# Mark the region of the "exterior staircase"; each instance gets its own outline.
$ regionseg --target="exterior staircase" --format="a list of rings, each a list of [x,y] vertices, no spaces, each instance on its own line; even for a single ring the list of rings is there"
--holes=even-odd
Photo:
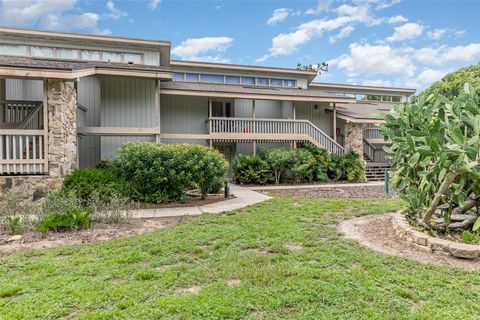
[[[388,163],[382,163],[368,162],[367,160],[366,165],[366,169],[365,174],[367,182],[372,181],[384,181],[385,179],[385,170],[389,170],[390,168],[390,164]]]

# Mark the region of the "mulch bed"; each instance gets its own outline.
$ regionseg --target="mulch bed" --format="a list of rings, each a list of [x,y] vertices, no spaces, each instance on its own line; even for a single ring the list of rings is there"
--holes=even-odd
[[[157,204],[153,203],[139,203],[139,208],[142,209],[165,208],[193,207],[201,206],[223,201],[235,198],[233,194],[227,199],[225,198],[223,193],[219,193],[215,194],[209,194],[206,199],[201,199],[201,196],[197,194],[189,194],[189,199],[185,202],[174,201],[176,202],[162,203]]]
[[[306,196],[310,197],[329,198],[382,198],[391,197],[395,196],[391,193],[389,194],[385,194],[383,186],[343,186],[340,184],[334,187],[328,188],[303,188],[295,189],[273,190],[269,190],[265,192],[275,195],[284,195],[298,197]]]

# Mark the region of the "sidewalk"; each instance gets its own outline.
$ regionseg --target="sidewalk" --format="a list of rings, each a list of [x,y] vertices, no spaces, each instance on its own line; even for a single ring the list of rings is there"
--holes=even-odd
[[[251,188],[237,186],[232,184],[230,188],[231,193],[237,198],[222,201],[201,206],[189,207],[167,208],[137,209],[139,210],[132,210],[133,218],[150,218],[173,217],[177,217],[193,215],[200,215],[204,213],[219,213],[236,209],[238,209],[262,202],[271,198],[271,197],[252,190]]]

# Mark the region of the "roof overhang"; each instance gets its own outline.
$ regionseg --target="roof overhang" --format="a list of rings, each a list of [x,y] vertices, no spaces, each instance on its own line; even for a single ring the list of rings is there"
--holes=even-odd
[[[311,82],[309,87],[314,88],[325,90],[335,90],[343,92],[354,93],[375,94],[406,95],[410,96],[416,93],[416,89],[406,88],[385,87],[375,86],[353,85],[344,84],[328,83]]]
[[[187,90],[165,88],[161,90],[161,94],[164,95],[196,96],[207,97],[230,98],[244,99],[267,100],[287,101],[310,102],[317,102],[340,103],[354,103],[355,101],[350,98],[338,97],[324,97],[306,96],[284,95],[279,95],[252,93],[238,93],[217,91]]]
[[[137,70],[117,69],[113,69],[98,67],[79,70],[44,69],[36,68],[12,67],[0,66],[0,77],[13,78],[19,78],[42,79],[49,78],[56,79],[73,80],[87,76],[98,75],[124,76],[128,77],[145,78],[168,81],[173,79],[173,73],[168,71],[153,71]]]
[[[342,119],[348,122],[353,123],[385,123],[384,119],[378,118],[370,118],[358,117],[354,117],[347,115],[343,114],[337,110],[336,113],[337,118]],[[327,109],[325,110],[328,112],[333,113],[333,110]]]

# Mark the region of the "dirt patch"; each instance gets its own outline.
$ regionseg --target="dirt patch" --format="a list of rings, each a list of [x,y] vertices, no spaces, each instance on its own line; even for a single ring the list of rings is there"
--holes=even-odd
[[[235,278],[234,279],[230,279],[227,281],[227,285],[230,287],[235,287],[241,284],[243,282],[239,279]]]
[[[131,219],[126,223],[113,225],[101,224],[94,224],[92,228],[88,230],[59,232],[50,232],[45,235],[43,235],[38,232],[26,232],[19,240],[9,241],[12,235],[0,234],[0,256],[10,254],[21,251],[26,251],[34,249],[39,249],[73,245],[103,241],[116,238],[141,234],[169,227],[174,225],[187,218],[153,218],[151,219]]]
[[[302,197],[306,196],[310,197],[327,198],[382,198],[393,197],[394,195],[385,193],[383,186],[343,186],[339,185],[334,187],[316,188],[305,188],[277,190],[269,190],[265,192],[275,195],[284,195],[298,197]]]
[[[177,288],[175,291],[175,293],[180,294],[196,294],[200,292],[201,288],[200,286],[191,286],[193,287]]]
[[[277,253],[278,252],[269,251],[265,249],[261,248],[250,248],[252,249],[247,249],[240,252],[243,253],[253,253],[261,255],[276,255]]]
[[[156,204],[154,203],[139,203],[139,209],[169,208],[190,207],[194,207],[206,205],[223,201],[233,199],[236,197],[234,195],[230,195],[230,196],[227,200],[222,192],[217,194],[209,194],[206,199],[201,199],[201,196],[197,194],[188,194],[189,199],[185,202],[178,202],[180,201],[173,202]]]
[[[284,245],[286,246],[285,247],[290,250],[294,251],[298,251],[303,249],[303,245],[298,243],[288,243]]]
[[[337,230],[347,238],[356,240],[363,245],[371,249],[390,255],[409,258],[424,263],[431,263],[441,265],[452,266],[462,268],[466,270],[480,270],[480,262],[476,261],[459,259],[448,255],[423,251],[418,249],[399,237],[394,231],[392,221],[392,214],[385,214],[383,215],[373,215],[356,218],[344,221],[339,224]]]

